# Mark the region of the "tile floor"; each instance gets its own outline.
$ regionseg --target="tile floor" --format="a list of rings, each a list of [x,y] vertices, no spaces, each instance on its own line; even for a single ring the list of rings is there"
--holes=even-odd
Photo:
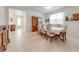
[[[39,36],[37,32],[35,32],[31,33],[33,32],[27,33],[25,29],[18,29],[14,32],[10,33],[10,43],[9,43],[5,52],[72,52],[79,51],[79,39],[77,39],[70,37],[67,36],[67,41],[65,43],[60,40],[53,40],[51,44],[49,41],[48,41],[43,37],[40,36],[40,34]]]

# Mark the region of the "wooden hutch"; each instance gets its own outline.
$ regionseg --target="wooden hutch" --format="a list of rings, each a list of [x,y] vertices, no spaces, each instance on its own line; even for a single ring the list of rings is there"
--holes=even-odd
[[[9,40],[9,26],[7,26],[3,25],[5,26],[0,26],[0,52],[6,51],[5,50],[7,46],[10,41]]]
[[[32,32],[38,31],[38,17],[36,16],[32,16]]]

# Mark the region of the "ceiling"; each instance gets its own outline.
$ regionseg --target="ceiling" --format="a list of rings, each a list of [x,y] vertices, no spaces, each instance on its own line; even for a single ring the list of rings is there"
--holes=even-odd
[[[49,9],[44,8],[47,6],[8,6],[9,8],[13,8],[23,10],[25,11],[28,10],[34,11],[42,13],[47,13],[60,8],[65,7],[63,6],[51,6],[51,8]]]

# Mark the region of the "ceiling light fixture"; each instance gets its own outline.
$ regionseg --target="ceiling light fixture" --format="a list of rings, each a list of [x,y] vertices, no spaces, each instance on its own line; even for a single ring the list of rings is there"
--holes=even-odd
[[[52,6],[48,6],[44,8],[49,9],[52,8],[50,7]]]

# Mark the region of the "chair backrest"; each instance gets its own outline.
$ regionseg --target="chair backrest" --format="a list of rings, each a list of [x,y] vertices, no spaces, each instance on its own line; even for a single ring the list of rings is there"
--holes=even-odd
[[[47,32],[50,28],[50,25],[49,24],[46,26]]]
[[[44,25],[44,30],[47,31],[47,25]]]
[[[38,30],[39,32],[42,28],[42,25],[40,23],[38,26]]]
[[[45,31],[47,29],[44,27],[47,27],[43,24],[41,24],[40,29],[41,31]]]
[[[48,24],[47,27],[47,32],[50,33],[51,33],[51,26],[52,28],[51,24]]]
[[[64,30],[63,31],[58,34],[63,37],[66,36],[67,28],[66,24],[64,27]]]

